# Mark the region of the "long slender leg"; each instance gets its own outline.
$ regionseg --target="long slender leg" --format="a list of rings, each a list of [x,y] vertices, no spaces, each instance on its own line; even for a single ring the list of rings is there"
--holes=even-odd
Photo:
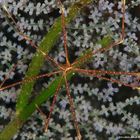
[[[15,31],[19,33],[19,36],[20,34],[23,38],[24,39],[29,42],[32,47],[33,47],[43,55],[48,58],[49,62],[50,61],[57,66],[62,69],[60,65],[56,62],[54,62],[56,61],[49,56],[45,54],[47,53],[45,53],[40,49],[39,48],[32,40],[29,36],[25,35],[20,29],[20,27],[19,27],[14,19],[8,10],[6,6],[6,5],[3,4],[2,7],[4,12],[6,16],[12,20],[14,24],[13,27]]]
[[[63,76],[62,76],[59,82],[59,84],[54,95],[53,100],[51,105],[49,114],[45,122],[45,132],[49,131],[48,130],[49,123],[51,115],[54,109],[54,106],[56,102],[57,96],[61,87],[61,83],[63,78]]]
[[[74,123],[74,124],[76,131],[77,135],[77,139],[80,140],[82,139],[82,137],[80,133],[80,128],[79,130],[78,122],[76,117],[76,113],[74,107],[74,103],[72,98],[70,94],[69,86],[66,78],[66,75],[64,75],[65,81],[66,91],[68,98],[70,106],[70,111],[71,109],[72,116]]]
[[[47,57],[50,62],[51,62],[60,69],[63,70],[63,68],[53,59],[48,55],[45,57]]]
[[[74,68],[74,70],[84,72],[91,73],[92,74],[93,73],[100,74],[104,75],[102,74],[115,75],[126,75],[133,76],[140,77],[140,72],[127,72],[117,71],[119,72],[115,71],[111,71],[101,70],[90,70],[86,69]]]
[[[112,82],[113,83],[115,83],[123,85],[127,87],[131,87],[133,89],[139,89],[140,87],[140,85],[137,85],[133,84],[135,85],[131,84],[124,83],[118,80],[110,78],[108,78],[101,76],[97,75],[95,76],[99,79],[101,79]]]
[[[118,45],[122,43],[123,43],[125,35],[125,24],[124,26],[125,22],[124,24],[125,20],[125,6],[126,0],[122,0],[122,21],[121,30],[121,34],[119,39],[108,46],[106,47],[101,48],[91,52],[92,53],[90,53],[86,55],[84,56],[86,57],[80,57],[82,58],[78,60],[73,63],[72,66],[76,64],[80,61],[84,61],[86,58],[86,60],[90,58],[94,55],[100,52],[101,53],[102,53],[110,49],[110,48],[114,48],[113,47]]]
[[[13,66],[5,77],[1,84],[0,85],[0,89],[9,77],[11,73],[15,70],[18,64],[18,63]]]
[[[68,66],[70,66],[69,57],[68,59],[68,54],[67,41],[67,34],[65,20],[65,10],[63,5],[61,1],[62,0],[57,0],[61,11],[62,16],[61,14],[61,19],[63,34],[64,48],[66,56],[66,62]]]
[[[37,109],[41,114],[42,115],[44,120],[46,120],[46,114],[44,114],[44,113],[37,104],[35,105]]]
[[[79,73],[81,73],[89,76],[93,76],[99,78],[97,79],[101,79],[112,82],[113,83],[121,84],[122,85],[133,88],[134,89],[139,89],[140,87],[140,85],[136,85],[124,83],[119,80],[114,79],[105,77],[104,76],[100,76],[102,75],[100,72],[101,75],[98,75],[100,74],[96,72],[90,73],[86,71],[78,70],[79,71],[75,70]]]
[[[36,80],[40,78],[54,76],[52,75],[57,74],[61,72],[62,71],[53,71],[55,72],[46,73],[48,74],[43,74],[36,76],[27,78],[18,82],[16,82],[7,86],[2,87],[1,86],[0,91],[2,91],[6,89],[11,88],[11,87],[19,85],[23,83],[30,82],[34,80]]]
[[[93,55],[99,52],[103,52],[109,49],[122,43],[123,43],[125,35],[125,24],[124,26],[125,22],[124,24],[125,20],[125,6],[126,0],[122,0],[122,19],[121,32],[120,38],[116,41],[107,47],[103,48],[93,51]]]
[[[15,20],[12,16],[10,12],[8,10],[5,4],[2,4],[1,6],[5,15],[10,19],[11,19],[14,24],[12,27],[13,27],[15,31],[19,33],[19,36],[20,34],[23,38],[24,39],[28,41],[29,41],[30,45],[34,47],[34,48],[38,48],[37,47],[30,38],[30,37],[26,35],[21,31],[19,26],[17,24]],[[43,55],[46,55],[43,51],[39,50]]]

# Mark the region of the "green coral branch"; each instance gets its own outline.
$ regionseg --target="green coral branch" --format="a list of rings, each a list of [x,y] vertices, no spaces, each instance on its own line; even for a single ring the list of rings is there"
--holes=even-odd
[[[18,117],[15,117],[4,129],[0,134],[0,140],[11,140],[12,138],[18,131],[23,125],[24,121],[23,123]]]

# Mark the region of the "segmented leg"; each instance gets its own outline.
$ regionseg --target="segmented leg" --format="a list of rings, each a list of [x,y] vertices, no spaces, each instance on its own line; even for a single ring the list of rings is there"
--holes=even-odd
[[[73,100],[70,94],[69,86],[66,78],[66,75],[64,75],[65,81],[66,91],[68,98],[70,106],[70,111],[71,109],[72,117],[74,122],[75,130],[76,128],[77,138],[79,140],[83,139],[82,138],[78,124],[78,122],[76,116],[76,112],[75,112]]]
[[[125,22],[124,24],[125,20],[125,2],[127,1],[123,0],[122,1],[122,19],[121,32],[120,38],[116,41],[107,47],[103,48],[93,51],[93,55],[99,52],[103,52],[109,50],[109,49],[122,43],[123,43],[125,35],[125,24],[124,26]]]
[[[8,10],[6,6],[6,5],[3,4],[2,7],[3,11],[7,17],[11,19],[12,20],[14,24],[13,27],[16,32],[20,34],[18,35],[21,35],[23,38],[24,39],[29,42],[29,44],[42,54],[43,56],[47,57],[49,61],[50,61],[54,64],[60,68],[62,67],[56,62],[54,62],[56,61],[49,56],[45,54],[47,53],[43,53],[45,52],[40,49],[39,48],[32,40],[29,36],[25,35],[20,29],[20,27],[19,27],[14,19]]]
[[[0,89],[9,77],[11,73],[15,70],[18,64],[18,63],[14,65],[5,77],[1,84],[0,85]]]
[[[114,48],[113,47],[118,45],[122,43],[123,43],[125,35],[125,24],[124,26],[125,22],[125,5],[126,1],[124,0],[122,0],[122,21],[121,30],[121,34],[119,39],[108,46],[106,47],[101,48],[91,52],[91,53],[86,54],[88,55],[84,55],[86,56],[79,59],[72,64],[72,66],[78,63],[80,62],[78,61],[84,61],[86,58],[86,60],[90,58],[94,55],[100,52],[101,53],[102,53],[110,49],[110,48]]]
[[[54,95],[53,100],[51,105],[49,114],[45,122],[45,132],[49,131],[48,130],[49,123],[51,115],[54,109],[54,106],[56,102],[57,96],[61,87],[61,83],[63,78],[63,76],[62,76],[59,82],[58,86]]]
[[[13,87],[19,85],[23,83],[30,82],[34,80],[36,80],[40,78],[54,76],[52,75],[57,74],[61,72],[62,71],[53,71],[55,72],[51,72],[46,74],[42,74],[37,76],[31,77],[29,77],[25,79],[14,83],[0,88],[0,91]]]
[[[67,40],[67,34],[65,20],[65,10],[63,5],[61,1],[62,0],[57,0],[61,11],[62,16],[61,14],[61,23],[63,24],[61,24],[63,32],[63,35],[64,47],[66,58],[66,63],[69,67],[70,65],[69,58],[68,57],[68,53]]]
[[[139,77],[140,76],[140,72],[127,72],[117,71],[119,72],[115,71],[111,71],[101,70],[90,70],[86,69],[74,68],[73,70],[84,72],[86,72],[92,74],[92,73],[94,74],[97,73],[95,74],[100,74],[104,75],[102,74],[116,75],[123,75],[134,76]]]
[[[46,114],[43,113],[43,112],[37,104],[35,105],[37,109],[41,114],[43,116],[43,120],[46,120]]]
[[[136,85],[124,83],[119,80],[114,79],[110,78],[108,78],[100,75],[106,74],[108,73],[104,73],[94,72],[96,71],[91,72],[91,69],[88,73],[88,70],[81,70],[79,69],[75,71],[79,72],[77,73],[81,73],[89,76],[93,76],[99,78],[97,79],[101,79],[112,82],[113,83],[121,84],[122,85],[133,88],[134,89],[139,89],[140,87],[140,85]],[[118,74],[115,75],[122,75],[118,73]],[[131,73],[127,74],[130,75],[130,74]]]

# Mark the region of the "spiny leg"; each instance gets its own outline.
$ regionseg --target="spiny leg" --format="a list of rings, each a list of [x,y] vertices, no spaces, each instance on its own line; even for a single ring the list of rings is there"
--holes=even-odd
[[[19,63],[15,64],[14,65],[10,70],[6,76],[5,74],[5,77],[1,84],[0,85],[0,89],[9,77],[11,73],[15,70],[18,64]]]
[[[62,0],[57,0],[61,11],[62,16],[61,14],[61,24],[63,32],[63,35],[64,47],[66,58],[66,63],[69,67],[70,65],[69,58],[68,57],[68,53],[67,40],[67,33],[66,29],[65,16],[65,9],[61,1]]]
[[[37,104],[35,105],[37,109],[43,117],[44,122],[45,121],[47,117],[45,113],[41,110],[39,106]]]
[[[56,62],[54,61],[56,60],[52,59],[49,55],[45,55],[47,54],[45,53],[40,49],[39,48],[32,40],[29,36],[25,35],[20,29],[20,27],[19,27],[14,19],[8,10],[6,6],[6,5],[3,4],[1,5],[4,12],[6,16],[12,20],[14,24],[13,27],[16,32],[24,38],[22,39],[24,39],[29,42],[32,47],[33,47],[38,51],[44,56],[48,58],[49,62],[50,61],[58,67],[62,69],[60,65]]]
[[[49,123],[51,115],[54,109],[54,106],[56,102],[57,96],[61,87],[61,82],[62,84],[63,75],[60,79],[59,84],[54,95],[53,100],[51,105],[49,114],[45,122],[45,132],[49,131],[48,130]]]
[[[55,72],[45,73],[47,74],[42,74],[37,76],[31,77],[29,77],[25,79],[14,83],[7,86],[2,87],[1,86],[0,91],[2,91],[9,88],[19,85],[23,83],[30,82],[34,80],[36,80],[40,78],[53,76],[55,74],[61,73],[61,71],[53,71]]]
[[[38,48],[37,47],[31,40],[30,37],[26,35],[21,31],[19,26],[17,24],[15,20],[12,16],[10,12],[8,10],[5,4],[2,4],[1,6],[3,10],[3,11],[6,16],[7,17],[12,20],[12,22],[15,24],[13,25],[12,26],[17,33],[23,37],[23,39],[27,40],[28,42],[29,40],[30,45],[34,47],[34,48]],[[44,55],[46,54],[44,52],[40,50],[40,52]]]
[[[72,98],[70,94],[69,86],[67,81],[66,74],[64,75],[65,81],[66,91],[68,98],[70,106],[70,111],[71,109],[72,116],[74,123],[74,124],[76,131],[78,140],[81,140],[82,138],[78,124],[77,118],[76,117],[76,113],[74,107],[74,103]]]
[[[133,84],[135,85],[131,84],[124,83],[119,80],[114,79],[110,78],[108,78],[98,75],[95,76],[99,79],[101,79],[112,82],[113,83],[115,83],[126,86],[127,87],[129,87],[133,89],[139,89],[140,87],[140,85],[137,85]]]
[[[114,79],[105,77],[103,76],[99,76],[104,74],[102,74],[98,75],[100,74],[96,72],[91,73],[86,71],[83,71],[79,69],[78,71],[76,70],[79,74],[80,73],[84,74],[88,76],[93,76],[99,78],[97,79],[101,79],[112,82],[113,83],[115,83],[123,85],[127,87],[130,87],[134,89],[139,89],[140,87],[140,85],[136,85],[124,83],[119,80]]]
[[[78,68],[74,68],[74,70],[84,72],[90,73],[93,74],[91,73],[96,74],[94,73],[98,74],[102,74],[115,75],[123,75],[134,76],[139,77],[140,76],[140,72],[128,72],[118,71],[114,71],[100,70],[94,70],[84,69]]]
[[[82,57],[73,63],[72,66],[73,66],[78,63],[80,62],[78,61],[85,61],[86,58],[86,60],[90,58],[94,55],[98,53],[102,53],[110,49],[110,48],[114,48],[113,47],[118,45],[122,43],[123,43],[125,35],[125,24],[124,26],[125,22],[125,6],[126,0],[122,0],[122,20],[121,29],[121,33],[120,38],[116,41],[110,44],[109,46],[101,48],[91,52],[92,53],[89,53],[83,57]]]
[[[119,44],[123,43],[125,35],[125,24],[124,26],[125,22],[125,6],[126,0],[122,0],[122,19],[121,30],[121,34],[119,39],[111,44],[107,47],[101,48],[92,52],[93,55],[99,52],[103,52],[109,50],[109,49],[114,47],[115,46],[119,45]]]
[[[51,63],[52,61],[52,65],[53,64],[60,69],[63,70],[63,68],[52,58],[48,55],[46,56]]]

